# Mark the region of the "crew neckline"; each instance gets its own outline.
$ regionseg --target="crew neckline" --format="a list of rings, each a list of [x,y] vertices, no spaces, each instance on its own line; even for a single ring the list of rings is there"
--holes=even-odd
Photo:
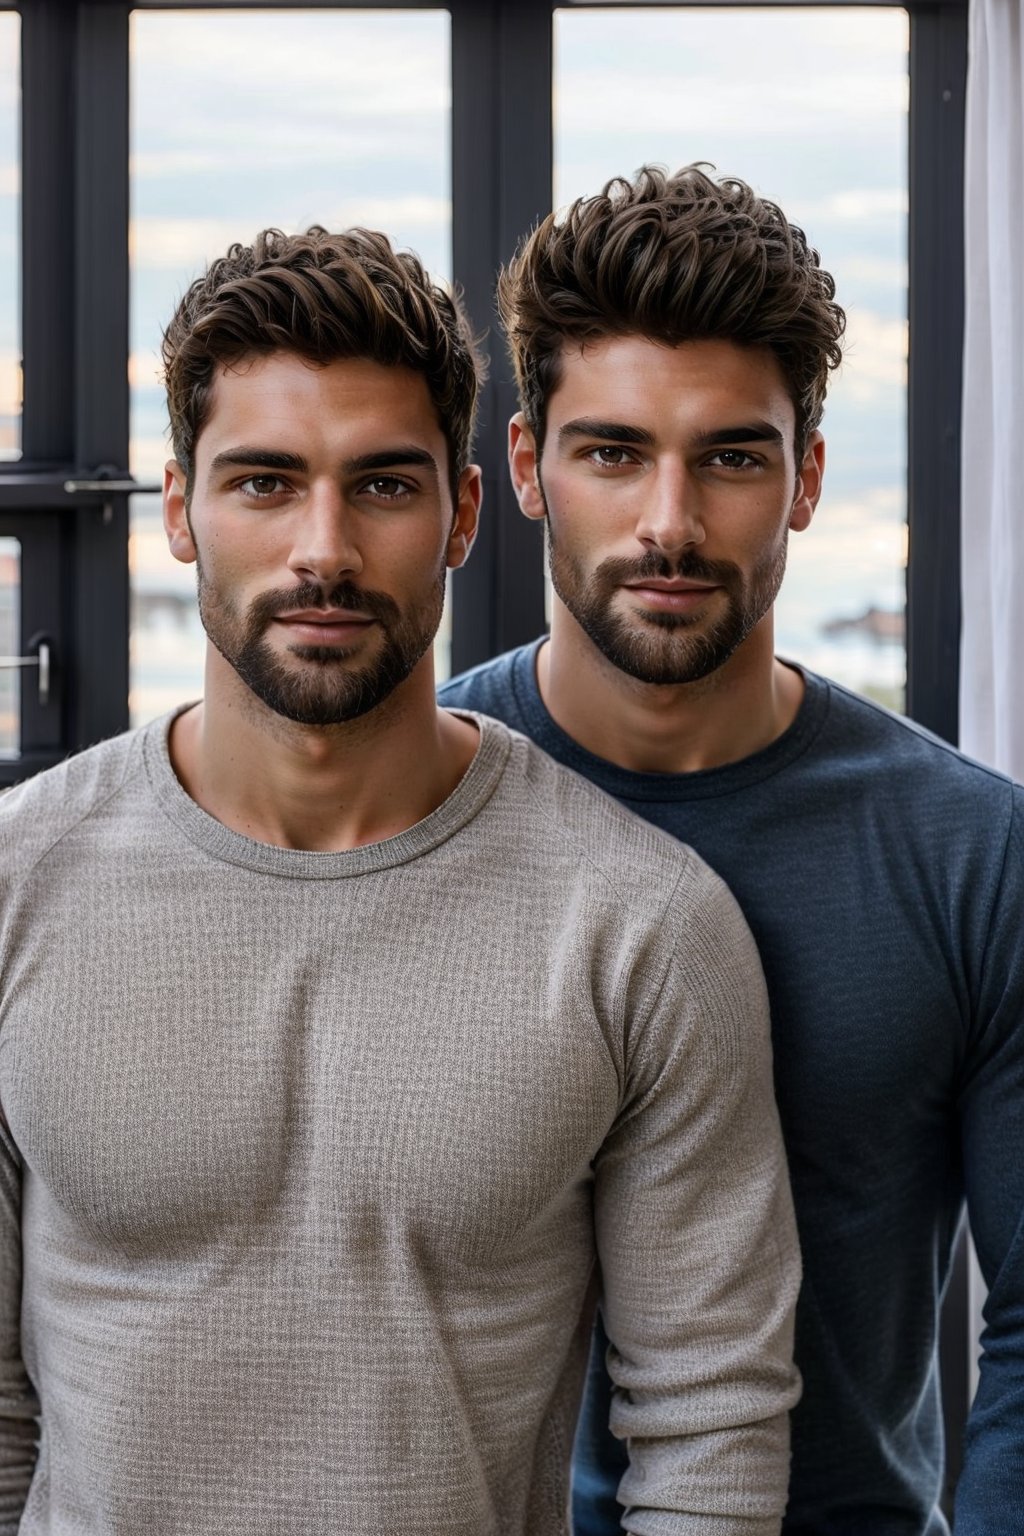
[[[629,770],[591,753],[558,725],[544,703],[536,677],[537,654],[547,636],[543,636],[515,653],[511,678],[513,693],[524,720],[526,732],[545,751],[619,800],[662,802],[697,800],[735,793],[773,776],[809,750],[824,725],[830,705],[830,688],[827,680],[787,659],[785,663],[801,673],[806,689],[795,719],[780,736],[760,750],[735,762],[707,769],[664,773]]]
[[[480,735],[475,755],[456,787],[432,813],[395,836],[348,850],[330,852],[290,849],[249,838],[231,829],[201,808],[190,796],[177,777],[169,756],[169,732],[174,720],[193,705],[188,702],[143,729],[143,758],[153,794],[169,820],[193,843],[214,858],[262,873],[296,879],[329,879],[348,878],[395,867],[425,855],[455,835],[475,817],[495,792],[511,752],[512,735],[504,724],[465,708],[454,712],[478,725]]]

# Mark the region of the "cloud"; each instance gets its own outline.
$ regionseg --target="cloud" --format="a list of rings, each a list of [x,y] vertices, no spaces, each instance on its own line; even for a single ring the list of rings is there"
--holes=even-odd
[[[160,385],[161,361],[156,352],[147,350],[132,351],[129,358],[128,369],[129,384],[132,389],[147,389]]]
[[[866,254],[845,254],[840,251],[835,261],[830,260],[829,264],[839,283],[840,289],[852,284],[884,288],[902,297],[906,290],[908,282],[908,265],[906,259]]]
[[[260,227],[257,222],[217,217],[171,217],[147,216],[132,220],[129,237],[131,258],[135,267],[179,271],[187,268],[194,272],[203,268],[208,260],[227,249],[232,242],[250,240]],[[447,232],[452,217],[449,200],[419,195],[375,196],[340,198],[324,208],[321,217],[328,226],[342,229],[358,223],[390,232],[399,243],[403,243],[396,231],[407,229]]]
[[[868,488],[854,499],[829,502],[827,491],[808,531],[790,538],[787,572],[778,603],[777,628],[786,652],[798,649],[805,658],[832,671],[836,662],[832,656],[813,657],[814,647],[821,645],[821,626],[830,619],[858,616],[870,606],[899,611],[904,607],[907,534],[903,488],[879,486]]]
[[[902,487],[873,486],[853,498],[832,502],[825,493],[806,538],[803,534],[790,540],[791,573],[807,580],[807,597],[813,601],[815,589],[827,590],[834,582],[840,590],[848,582],[852,589],[866,575],[889,584],[900,581],[907,562],[906,498]]]
[[[164,465],[172,454],[167,436],[143,435],[133,435],[130,444],[130,455],[129,460],[134,476],[143,482],[155,481],[162,476]]]
[[[909,208],[909,196],[905,187],[877,188],[845,188],[804,207],[804,217],[812,215],[817,218],[852,223],[861,223],[869,220],[882,219],[890,220],[907,218]]]
[[[575,136],[627,125],[630,134],[688,133],[706,142],[717,127],[775,140],[782,134],[805,133],[812,120],[816,139],[826,127],[858,122],[873,135],[878,118],[905,114],[908,100],[906,17],[866,12],[790,11],[660,11],[631,7],[628,14],[562,10],[556,17],[556,112],[560,134]],[[615,101],[614,123],[609,126],[608,101]],[[806,139],[800,149],[813,152],[813,142]]]
[[[156,499],[140,518],[134,507],[129,542],[129,562],[134,590],[145,592],[175,592],[191,598],[195,591],[195,568],[177,561],[170,553],[160,518],[160,504]]]
[[[415,195],[380,196],[341,199],[330,213],[332,227],[344,228],[357,223],[390,231],[403,227],[411,227],[447,231],[450,226],[452,212],[450,199]]]
[[[129,232],[129,250],[133,267],[177,270],[189,267],[194,275],[212,255],[223,252],[232,242],[249,237],[253,232],[240,227],[237,219],[225,220],[212,217],[180,218],[145,218],[132,219]]]
[[[17,99],[20,72],[20,18],[16,12],[0,12],[0,101],[8,101]]]
[[[22,398],[22,374],[20,357],[11,353],[0,353],[0,413],[7,414],[14,410],[20,410]]]
[[[17,146],[19,133],[20,91],[20,16],[11,12],[0,12],[0,163],[0,196],[18,196],[20,189],[20,178],[17,160]]]
[[[704,70],[691,74],[677,67],[662,74],[655,66],[635,75],[624,75],[611,66],[572,70],[560,78],[556,92],[559,138],[577,138],[609,132],[608,101],[615,102],[615,122],[628,125],[629,135],[686,135],[707,144],[716,128],[727,128],[731,136],[746,134],[773,141],[793,135],[800,124],[814,119],[817,131],[847,131],[855,123],[874,136],[879,122],[906,111],[906,97],[902,82],[852,76],[767,78],[754,85],[749,79],[725,79]]]
[[[326,112],[331,118],[402,117],[446,111],[450,95],[448,63],[449,18],[446,13],[335,13],[248,13],[242,20],[228,12],[134,12],[132,19],[132,55],[138,101],[170,78],[174,81],[175,119],[182,130],[197,111],[200,130],[239,111],[257,135],[287,132],[289,116]]]
[[[908,327],[907,319],[889,319],[867,309],[850,308],[848,320],[844,361],[834,389],[858,404],[872,403],[894,390],[905,390],[907,381]]]

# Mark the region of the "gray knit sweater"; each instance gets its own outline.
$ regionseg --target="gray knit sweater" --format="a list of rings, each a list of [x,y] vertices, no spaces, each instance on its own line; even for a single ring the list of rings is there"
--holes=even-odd
[[[596,1291],[603,1288],[617,1394],[615,1430],[630,1437],[627,1529],[659,1536],[773,1536],[785,1502],[788,1409],[798,1393],[789,1350],[799,1261],[774,1108],[764,991],[751,939],[726,888],[693,856],[493,721],[458,789],[430,817],[390,840],[336,855],[286,850],[245,840],[202,812],[177,783],[166,752],[166,721],[84,753],[0,800],[0,1100],[9,1127],[0,1156],[0,1536],[556,1536],[566,1530],[569,1456]]]

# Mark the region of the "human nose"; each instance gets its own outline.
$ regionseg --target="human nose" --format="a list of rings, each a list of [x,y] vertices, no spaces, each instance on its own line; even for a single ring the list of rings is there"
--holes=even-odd
[[[689,476],[685,464],[660,465],[654,475],[646,477],[643,483],[643,502],[640,516],[636,526],[636,537],[644,546],[670,554],[677,554],[689,546],[702,543],[705,537],[700,500],[700,489]]]
[[[335,484],[315,485],[298,512],[288,567],[303,580],[311,579],[325,585],[335,582],[341,577],[357,574],[362,570],[363,562],[357,538],[356,519],[342,492]]]

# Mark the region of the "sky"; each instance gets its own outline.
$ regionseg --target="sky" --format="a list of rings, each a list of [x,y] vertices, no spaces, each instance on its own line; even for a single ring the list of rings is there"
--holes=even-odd
[[[792,541],[790,572],[778,618],[782,648],[859,686],[898,689],[903,662],[897,650],[823,638],[821,623],[875,606],[901,607],[905,537],[906,180],[907,18],[902,9],[572,9],[555,13],[555,205],[560,205],[645,162],[711,161],[721,173],[741,175],[802,225],[834,275],[849,318],[847,361],[832,388],[825,424],[830,453],[825,496],[812,530]],[[161,327],[183,289],[211,257],[264,226],[375,224],[416,250],[439,277],[450,277],[449,25],[446,12],[248,12],[138,11],[132,18],[132,470],[142,479],[154,476],[166,456],[157,352]],[[0,13],[0,415],[17,384],[16,18]],[[137,497],[133,555],[140,590],[190,592],[193,577],[167,556],[151,504]],[[185,640],[172,629],[163,632],[164,659],[142,678],[155,639],[137,637],[137,693],[149,689],[151,709],[182,681],[173,671]]]
[[[896,648],[822,636],[821,625],[829,619],[859,616],[869,607],[903,608],[905,545],[908,20],[902,9],[573,9],[557,12],[555,36],[555,202],[560,206],[599,187],[606,177],[652,161],[671,167],[697,160],[711,162],[721,175],[738,175],[781,206],[821,253],[848,315],[846,360],[831,386],[824,424],[829,456],[823,500],[810,531],[791,539],[788,575],[777,610],[778,648],[859,687],[870,681],[888,702],[899,692],[904,660]]]

